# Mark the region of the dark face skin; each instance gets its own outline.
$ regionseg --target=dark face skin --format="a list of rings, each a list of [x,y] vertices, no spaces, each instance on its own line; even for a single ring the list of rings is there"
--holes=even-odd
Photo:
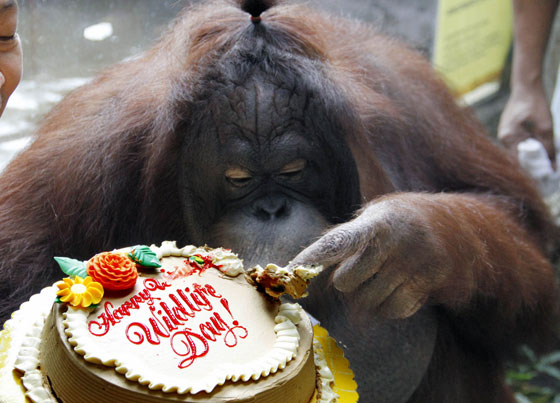
[[[342,141],[330,139],[337,132],[336,122],[331,121],[321,101],[310,91],[298,83],[290,87],[257,74],[244,82],[209,83],[208,92],[201,97],[199,116],[203,116],[196,130],[198,140],[185,145],[182,165],[190,182],[183,184],[185,219],[189,233],[195,234],[194,243],[228,247],[236,251],[244,260],[247,267],[257,264],[275,263],[283,266],[300,251],[320,236],[328,226],[348,218],[359,199],[354,161]],[[353,172],[353,176],[341,181],[342,172]]]

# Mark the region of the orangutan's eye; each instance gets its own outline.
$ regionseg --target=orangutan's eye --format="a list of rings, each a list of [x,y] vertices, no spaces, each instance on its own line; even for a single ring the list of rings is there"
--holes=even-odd
[[[233,186],[240,187],[247,185],[251,181],[252,177],[250,171],[245,168],[238,166],[230,166],[225,173],[226,178]]]
[[[279,171],[278,175],[284,178],[289,179],[296,179],[300,177],[303,171],[306,166],[306,161],[303,159],[297,159],[287,164]]]

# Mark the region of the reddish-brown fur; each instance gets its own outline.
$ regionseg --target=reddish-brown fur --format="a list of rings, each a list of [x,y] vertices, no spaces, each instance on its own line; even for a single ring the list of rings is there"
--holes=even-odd
[[[347,138],[357,163],[364,205],[382,194],[393,193],[378,201],[406,201],[417,209],[408,213],[421,217],[428,233],[443,241],[453,267],[470,271],[444,275],[436,290],[427,277],[428,303],[438,307],[442,319],[432,363],[413,401],[507,401],[511,397],[503,387],[502,363],[516,343],[534,341],[537,346],[549,337],[556,308],[555,275],[546,257],[558,241],[546,209],[531,183],[516,164],[489,142],[483,130],[470,113],[460,109],[425,60],[395,41],[383,37],[366,26],[321,15],[300,6],[280,5],[264,13],[261,21],[285,33],[283,40],[292,41],[294,52],[324,63],[324,74],[341,90],[360,121]],[[51,257],[57,255],[87,258],[99,251],[134,244],[174,239],[187,243],[180,219],[176,166],[181,141],[174,133],[179,120],[188,117],[187,103],[203,66],[210,65],[221,49],[227,49],[250,20],[232,1],[188,11],[175,24],[158,45],[138,59],[112,67],[94,81],[68,95],[45,119],[34,143],[8,166],[0,179],[0,280],[11,294],[2,294],[3,303],[36,291],[59,277]],[[484,299],[497,301],[490,311]],[[457,338],[458,330],[468,334],[463,341]],[[4,305],[2,317],[15,307]],[[473,339],[480,350],[470,348]]]

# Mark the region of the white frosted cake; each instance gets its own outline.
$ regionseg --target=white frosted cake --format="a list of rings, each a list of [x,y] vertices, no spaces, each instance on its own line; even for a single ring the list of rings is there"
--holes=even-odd
[[[260,292],[244,273],[242,262],[231,250],[190,247],[179,248],[172,242],[165,242],[159,247],[140,246],[100,254],[85,262],[64,258],[56,258],[62,269],[69,277],[55,284],[51,290],[58,298],[44,324],[38,323],[27,336],[15,362],[15,367],[22,378],[27,397],[36,402],[50,401],[67,403],[112,401],[135,402],[185,401],[240,402],[248,401],[271,402],[309,402],[316,393],[316,384],[325,385],[316,397],[318,401],[333,401],[337,398],[329,389],[329,375],[317,377],[318,372],[313,358],[313,331],[308,317],[298,304],[285,304]]]

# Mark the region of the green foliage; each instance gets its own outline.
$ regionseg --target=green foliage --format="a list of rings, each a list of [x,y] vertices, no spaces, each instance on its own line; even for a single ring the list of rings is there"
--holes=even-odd
[[[524,346],[521,350],[521,358],[520,362],[509,367],[506,376],[506,381],[514,393],[518,403],[560,403],[560,351],[556,351],[545,356],[539,357],[528,347]]]

